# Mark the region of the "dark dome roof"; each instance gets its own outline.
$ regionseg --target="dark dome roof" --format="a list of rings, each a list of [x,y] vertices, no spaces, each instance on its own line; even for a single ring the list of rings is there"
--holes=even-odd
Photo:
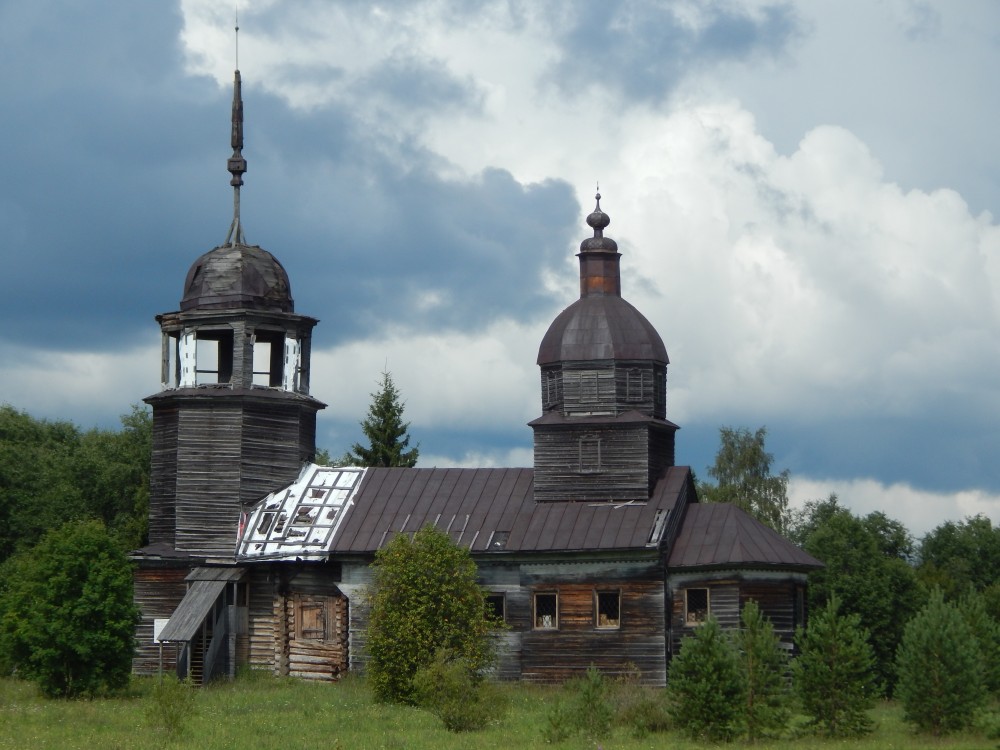
[[[621,297],[610,295],[582,297],[565,309],[551,324],[540,345],[537,364],[542,365],[565,361],[608,360],[652,360],[667,364],[669,360],[666,349],[657,331],[639,311]]]
[[[288,276],[284,268],[272,254],[258,246],[237,244],[217,247],[197,259],[188,272],[180,307],[182,311],[197,309],[222,309],[245,308],[271,311],[294,312]]]

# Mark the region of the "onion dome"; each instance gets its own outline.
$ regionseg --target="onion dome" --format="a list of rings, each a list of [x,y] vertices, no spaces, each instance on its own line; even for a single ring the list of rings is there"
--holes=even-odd
[[[660,336],[650,322],[634,307],[620,296],[620,257],[615,240],[604,236],[603,231],[610,223],[610,216],[601,210],[599,192],[595,211],[587,217],[587,223],[594,231],[594,236],[583,241],[578,256],[580,260],[581,298],[564,310],[551,324],[540,345],[537,364],[543,365],[566,361],[611,360],[649,360],[665,364],[669,362],[666,349]]]

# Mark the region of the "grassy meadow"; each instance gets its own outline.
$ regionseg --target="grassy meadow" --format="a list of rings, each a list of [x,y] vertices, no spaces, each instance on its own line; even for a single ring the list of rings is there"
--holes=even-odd
[[[502,685],[501,694],[510,702],[506,718],[483,731],[461,734],[447,733],[436,717],[414,708],[374,704],[363,679],[348,678],[338,684],[316,684],[254,675],[195,691],[190,715],[181,734],[174,736],[153,727],[148,717],[154,680],[137,678],[125,698],[64,701],[42,699],[32,684],[10,679],[0,679],[0,750],[142,750],[153,748],[280,750],[432,750],[491,748],[596,748],[629,750],[643,748],[704,748],[717,746],[693,742],[673,732],[652,735],[635,740],[622,727],[598,744],[578,736],[557,744],[546,743],[543,733],[547,715],[560,695],[559,689],[522,685]],[[825,740],[808,736],[753,745],[759,749],[819,748],[968,750],[999,747],[997,740],[987,740],[983,734],[965,734],[938,739],[916,735],[902,723],[900,707],[882,703],[872,712],[878,727],[875,733],[861,740]],[[723,747],[742,747],[738,742]]]

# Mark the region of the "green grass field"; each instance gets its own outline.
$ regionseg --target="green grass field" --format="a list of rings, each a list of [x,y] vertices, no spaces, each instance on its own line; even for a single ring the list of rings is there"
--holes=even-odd
[[[510,704],[505,720],[478,733],[450,734],[435,717],[417,709],[373,704],[363,679],[349,679],[337,684],[316,684],[257,676],[196,690],[193,712],[182,735],[175,737],[149,727],[147,716],[153,680],[136,679],[128,697],[102,700],[58,701],[42,699],[31,684],[9,679],[0,680],[0,750],[144,750],[148,748],[195,748],[205,750],[244,748],[248,750],[420,750],[493,748],[595,748],[598,744],[577,737],[555,745],[546,743],[541,729],[558,694],[557,689],[518,685],[503,686],[503,692]],[[901,710],[894,704],[882,704],[872,712],[878,726],[876,733],[857,741],[830,741],[809,737],[756,744],[755,748],[851,748],[876,750],[923,748],[967,750],[999,747],[981,734],[966,734],[937,739],[913,734],[901,721]],[[706,748],[714,745],[692,742],[673,732],[653,735],[641,740],[631,738],[625,730],[619,729],[599,744],[604,750],[650,748]]]

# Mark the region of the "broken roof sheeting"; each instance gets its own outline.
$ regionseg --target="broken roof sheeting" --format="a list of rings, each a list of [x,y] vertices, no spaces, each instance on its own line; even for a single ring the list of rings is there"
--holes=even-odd
[[[807,570],[824,567],[822,563],[744,511],[730,504],[697,503],[688,506],[681,530],[675,541],[669,557],[668,568],[777,567]]]
[[[557,552],[641,549],[660,546],[670,514],[675,510],[691,478],[688,467],[671,467],[661,479],[648,502],[534,502],[532,468],[428,469],[380,468],[356,469],[307,466],[294,485],[268,496],[254,507],[245,521],[237,553],[239,559],[324,559],[330,554],[373,554],[396,533],[412,533],[429,523],[447,532],[454,542],[476,553],[499,552]],[[356,475],[357,482],[346,497],[313,502],[309,495],[319,476],[329,472]],[[303,507],[311,512],[314,506],[321,512],[306,516]],[[336,518],[327,519],[325,514],[336,508]]]
[[[236,555],[237,559],[308,559],[323,560],[328,557],[337,531],[352,503],[366,471],[362,468],[330,467],[306,464],[293,484],[269,495],[257,503],[242,518]]]

